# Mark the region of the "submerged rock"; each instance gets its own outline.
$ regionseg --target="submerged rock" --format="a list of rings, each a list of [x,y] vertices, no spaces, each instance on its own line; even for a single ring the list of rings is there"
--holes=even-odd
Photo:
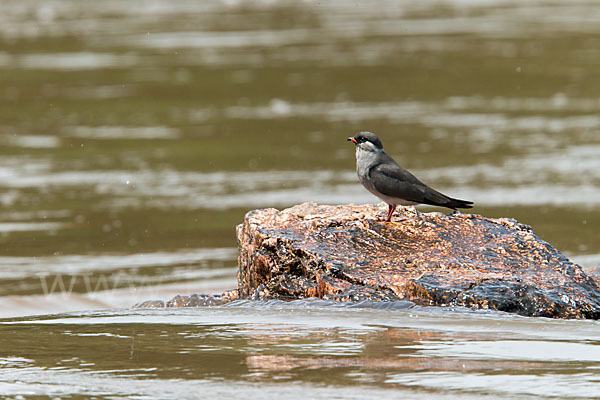
[[[240,249],[238,281],[239,296],[249,298],[301,298],[314,297],[344,301],[381,301],[408,300],[427,305],[455,305],[513,312],[521,315],[566,318],[600,318],[600,289],[597,281],[585,274],[580,266],[574,264],[552,246],[535,235],[530,227],[509,218],[492,219],[472,214],[419,213],[413,208],[403,208],[390,224],[383,222],[384,211],[376,205],[353,205],[329,206],[306,203],[282,211],[267,209],[250,211],[236,230]]]
[[[225,304],[239,298],[238,291],[237,289],[233,289],[220,294],[194,294],[186,296],[178,295],[166,302],[159,300],[150,300],[134,305],[134,308],[153,308],[176,307],[197,307],[221,305]]]

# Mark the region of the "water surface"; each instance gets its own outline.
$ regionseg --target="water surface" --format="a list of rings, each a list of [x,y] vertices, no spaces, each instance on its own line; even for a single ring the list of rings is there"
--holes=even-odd
[[[535,398],[595,398],[600,396],[600,353],[597,321],[555,321],[542,318],[527,318],[491,312],[469,312],[458,309],[416,308],[407,303],[359,304],[351,306],[315,300],[289,302],[237,302],[220,307],[185,309],[73,313],[46,318],[15,319],[0,324],[1,337],[11,337],[11,351],[4,345],[0,390],[3,394],[20,393],[71,396],[82,394],[113,398],[195,398],[194,394],[201,386],[204,395],[236,399],[242,394],[266,399],[278,395],[288,398],[305,398],[307,393],[324,398],[370,398],[382,395],[397,397],[526,399]]]
[[[234,303],[229,306],[188,310],[131,310],[132,305],[147,299],[167,300],[176,294],[215,293],[236,287],[237,252],[234,230],[249,209],[268,207],[282,208],[305,201],[336,204],[378,201],[358,184],[354,172],[354,148],[344,140],[362,129],[377,132],[389,153],[427,183],[455,197],[475,201],[473,212],[492,217],[513,217],[532,226],[537,234],[586,268],[600,267],[600,17],[598,0],[557,3],[553,1],[382,1],[353,4],[343,1],[149,1],[2,0],[0,16],[0,313],[2,319],[0,396],[35,396],[117,398],[193,398],[199,386],[215,397],[275,397],[360,398],[380,396],[440,398],[597,398],[598,347],[596,322],[535,319],[457,309],[415,309],[404,303],[356,308],[312,301],[285,303]]]

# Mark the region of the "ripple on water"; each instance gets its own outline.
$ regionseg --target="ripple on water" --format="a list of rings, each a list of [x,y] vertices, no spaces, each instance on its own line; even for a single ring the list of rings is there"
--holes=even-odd
[[[48,148],[46,149],[56,148],[60,146],[60,139],[55,136],[45,135],[14,135],[7,134],[3,135],[0,135],[0,141],[4,143],[9,146],[11,146],[36,149],[34,148]]]
[[[15,189],[28,188],[58,190],[78,186],[88,194],[91,190],[104,198],[93,205],[95,209],[115,209],[142,206],[169,209],[194,209],[261,208],[269,206],[286,206],[311,201],[327,204],[370,203],[379,201],[358,184],[354,173],[349,171],[341,172],[331,170],[307,171],[218,172],[206,173],[170,170],[114,171],[53,171],[41,161],[36,169],[34,162],[26,167],[18,165],[0,168],[0,175],[3,179],[2,186]],[[470,198],[479,206],[542,205],[576,205],[595,206],[600,203],[600,188],[588,182],[600,179],[599,146],[574,146],[568,149],[542,155],[534,154],[520,158],[510,158],[500,165],[482,164],[462,167],[458,166],[412,171],[429,184],[456,197]],[[19,200],[19,194],[6,192],[4,202],[10,203]]]
[[[0,233],[18,232],[29,231],[54,231],[60,229],[68,228],[71,224],[67,223],[57,222],[0,222]]]
[[[179,137],[180,133],[178,129],[164,126],[149,126],[145,127],[141,126],[132,127],[118,126],[100,126],[96,127],[86,126],[67,126],[62,128],[62,136],[75,137],[90,139],[125,139],[129,140],[150,139],[175,139]]]
[[[59,70],[95,70],[101,68],[130,67],[136,65],[138,61],[135,55],[128,54],[124,55],[118,54],[87,52],[78,52],[74,53],[53,53],[25,54],[1,58],[2,67],[7,68],[33,69],[38,70],[42,69]]]
[[[179,251],[128,254],[102,255],[87,254],[83,255],[66,255],[27,257],[10,257],[4,256],[0,257],[0,263],[4,266],[0,272],[0,279],[18,279],[41,274],[80,274],[88,272],[95,272],[142,268],[149,267],[194,265],[208,261],[231,261],[236,259],[238,254],[237,248],[201,248],[199,249],[183,249]],[[216,272],[208,270],[201,272],[196,272],[195,275],[202,274],[204,278]],[[191,272],[178,271],[179,278],[190,277]]]

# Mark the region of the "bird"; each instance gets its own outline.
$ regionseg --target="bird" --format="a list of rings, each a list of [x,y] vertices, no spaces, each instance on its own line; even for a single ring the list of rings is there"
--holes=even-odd
[[[425,204],[444,207],[455,210],[459,208],[473,208],[473,202],[450,197],[435,190],[425,184],[408,171],[400,166],[394,159],[384,152],[382,143],[378,136],[371,132],[362,131],[346,140],[355,143],[356,149],[356,169],[359,180],[367,190],[382,200],[389,206],[386,222],[390,222],[393,214],[398,205],[409,206],[420,204]]]

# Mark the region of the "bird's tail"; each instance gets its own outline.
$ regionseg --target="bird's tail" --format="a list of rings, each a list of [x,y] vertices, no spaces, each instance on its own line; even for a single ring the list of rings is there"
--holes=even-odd
[[[472,208],[473,206],[473,202],[469,201],[452,198],[450,198],[450,202],[445,206],[453,209],[462,208]]]

